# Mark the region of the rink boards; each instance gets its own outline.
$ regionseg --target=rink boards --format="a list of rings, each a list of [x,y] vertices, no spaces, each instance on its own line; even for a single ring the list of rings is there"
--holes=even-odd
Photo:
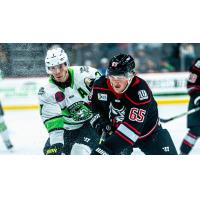
[[[184,97],[177,98],[169,97],[171,98],[166,98],[156,99],[156,100],[158,104],[158,105],[162,105],[179,104],[188,104],[189,100],[190,99],[186,96]],[[5,110],[32,110],[39,109],[39,105],[37,104],[27,105],[23,104],[21,105],[4,105],[3,108]]]
[[[48,76],[43,78],[28,78],[6,79],[2,80],[0,84],[0,99],[2,103],[5,110],[11,110],[38,109],[38,100],[37,93],[40,87],[46,84],[48,80]],[[159,105],[168,104],[187,104],[189,99],[187,94],[186,85],[188,73],[157,73],[151,74],[139,74],[138,76],[146,80],[153,93],[155,98]]]

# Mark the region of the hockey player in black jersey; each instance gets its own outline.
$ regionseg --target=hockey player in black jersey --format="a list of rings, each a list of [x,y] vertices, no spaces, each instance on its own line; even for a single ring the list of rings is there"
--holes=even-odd
[[[92,109],[95,114],[91,120],[91,124],[99,134],[107,135],[103,142],[92,151],[92,154],[97,155],[117,155],[124,149],[130,147],[138,147],[144,154],[151,155],[176,155],[177,153],[173,142],[168,131],[162,128],[159,122],[157,104],[153,97],[152,93],[145,81],[137,76],[134,71],[135,66],[134,59],[129,55],[122,54],[113,57],[110,61],[106,76],[103,76],[96,80],[93,86],[93,90],[90,97]]]
[[[180,149],[180,154],[189,154],[195,144],[197,140],[200,135],[200,111],[199,111],[187,116],[187,127],[189,130],[182,142]],[[190,73],[189,78],[187,84],[188,94],[190,95],[190,99],[189,103],[188,110],[190,110],[196,107],[200,106],[200,58],[198,58],[190,68],[189,71]]]

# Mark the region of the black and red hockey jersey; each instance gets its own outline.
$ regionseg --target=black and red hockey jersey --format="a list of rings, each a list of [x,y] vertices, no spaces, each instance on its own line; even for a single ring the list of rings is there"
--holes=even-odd
[[[200,95],[200,58],[198,58],[190,68],[189,70],[190,74],[188,79],[187,84],[188,93],[190,96],[196,94]]]
[[[122,94],[116,94],[111,85],[109,80],[104,75],[95,81],[91,95],[91,103],[92,109],[95,114],[99,113],[102,118],[109,120],[114,128],[114,132],[129,143],[133,145],[138,139],[142,139],[146,137],[152,133],[156,128],[158,124],[158,113],[157,104],[153,97],[152,93],[146,82],[142,79],[136,76],[133,79],[128,89]]]

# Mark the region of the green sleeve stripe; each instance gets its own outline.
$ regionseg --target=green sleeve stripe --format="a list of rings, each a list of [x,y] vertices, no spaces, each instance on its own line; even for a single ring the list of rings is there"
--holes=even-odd
[[[73,69],[69,67],[68,70],[69,73],[71,78],[71,82],[70,86],[73,90],[74,82],[74,70]]]
[[[58,115],[60,116],[56,116],[48,119],[43,122],[45,123],[54,119],[61,118],[62,118],[62,115]]]
[[[52,131],[54,129],[59,129],[64,128],[64,121],[63,117],[54,117],[56,118],[52,118],[50,119],[45,121],[44,123],[46,128],[47,128],[48,132]]]

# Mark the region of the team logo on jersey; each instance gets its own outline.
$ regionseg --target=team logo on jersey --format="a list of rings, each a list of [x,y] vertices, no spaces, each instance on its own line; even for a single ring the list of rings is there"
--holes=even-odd
[[[109,117],[110,119],[115,121],[117,123],[122,122],[124,120],[125,114],[125,109],[124,105],[121,109],[115,108],[112,104],[111,102],[109,108],[110,109],[109,112]]]
[[[56,93],[55,96],[56,101],[59,102],[63,101],[65,98],[65,97],[64,93],[59,91],[59,92]]]
[[[142,100],[148,99],[148,95],[146,91],[144,90],[140,90],[138,91],[139,99]]]
[[[91,112],[90,108],[88,104],[82,101],[78,101],[80,102],[77,102],[68,107],[67,110],[66,117],[68,117],[68,121],[71,117],[73,123],[77,123],[78,124],[90,119],[91,119],[92,115],[92,110]]]
[[[98,100],[103,101],[107,101],[107,94],[98,93]]]
[[[195,67],[200,68],[200,60],[199,60],[195,63]]]

